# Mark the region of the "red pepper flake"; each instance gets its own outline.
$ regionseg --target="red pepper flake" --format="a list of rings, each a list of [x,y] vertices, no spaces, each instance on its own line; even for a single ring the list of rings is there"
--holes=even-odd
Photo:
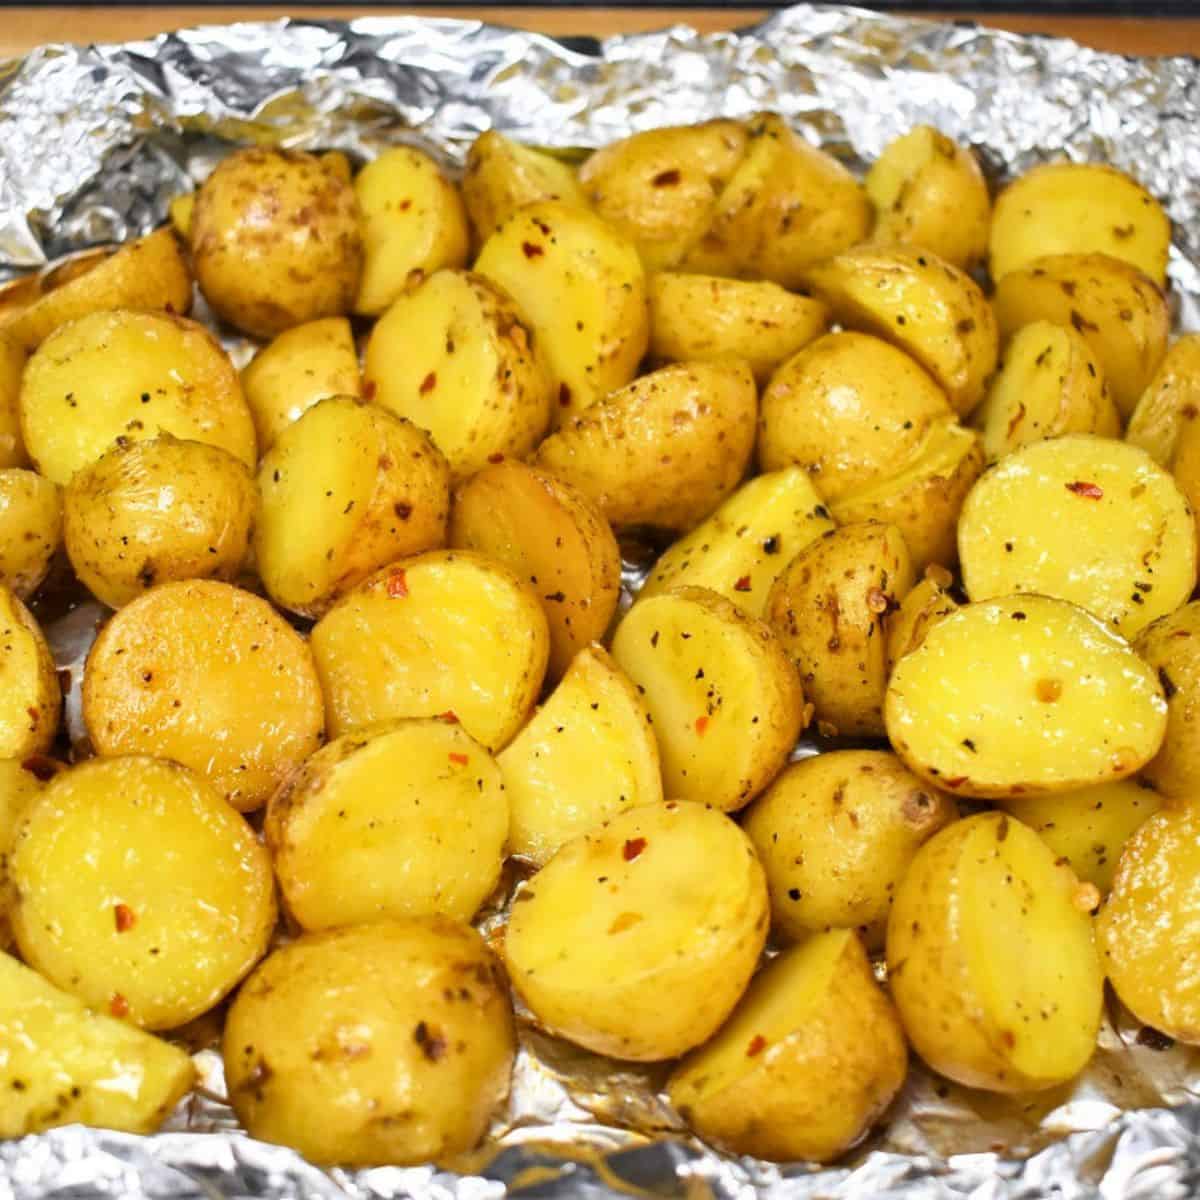
[[[571,402],[572,395],[570,387],[565,383],[561,383],[559,389],[559,404],[563,407],[568,407]]]
[[[467,754],[456,752],[450,752],[448,756],[450,761],[459,765],[466,765],[469,761]]]
[[[698,736],[703,736],[705,733],[709,724],[709,717],[706,715],[702,715],[695,720],[695,729]]]
[[[460,723],[459,718],[453,710],[447,710],[438,714],[438,718],[447,724],[456,725]]]
[[[677,184],[681,181],[681,172],[677,169],[669,169],[661,172],[654,176],[651,183],[656,187],[673,186]]]
[[[109,1004],[109,1011],[112,1016],[118,1018],[123,1018],[127,1016],[129,1012],[129,1005],[127,1000],[121,993],[117,992],[112,995]]]
[[[737,579],[734,585],[734,590],[740,592],[749,592],[751,589],[751,580],[749,575],[743,575]]]
[[[406,578],[406,572],[402,569],[397,569],[389,574],[386,584],[386,590],[389,597],[394,598],[403,598],[409,595]]]
[[[136,922],[136,915],[130,907],[123,903],[118,903],[114,909],[115,928],[118,933],[124,933],[131,929]]]
[[[1066,482],[1065,487],[1071,492],[1082,497],[1094,500],[1102,499],[1104,493],[1101,487],[1093,482],[1083,481]]]
[[[412,207],[412,202],[411,198],[406,198],[399,202],[398,207],[399,211],[404,212],[408,211]]]
[[[544,255],[544,249],[539,245],[529,242],[523,242],[522,247],[523,253],[527,259],[532,259]]]
[[[57,763],[52,759],[43,755],[34,755],[24,760],[21,764],[22,768],[32,774],[41,782],[46,782],[53,778],[57,772]]]
[[[748,1045],[746,1053],[748,1057],[754,1057],[761,1053],[767,1046],[767,1040],[761,1035],[755,1035]]]
[[[498,464],[503,462],[505,458],[505,454],[498,452],[488,455],[488,462],[494,464]]]
[[[437,384],[437,377],[435,372],[429,372],[424,378],[419,387],[419,393],[424,396],[435,388]]]
[[[624,844],[623,851],[623,857],[625,861],[632,861],[639,857],[644,850],[647,844],[646,839],[640,837],[627,840]]]
[[[377,383],[374,379],[369,379],[364,382],[362,391],[365,399],[371,402],[375,398],[377,390]]]
[[[968,780],[968,776],[962,776],[948,777],[944,778],[943,782],[946,787],[953,789],[960,787]]]

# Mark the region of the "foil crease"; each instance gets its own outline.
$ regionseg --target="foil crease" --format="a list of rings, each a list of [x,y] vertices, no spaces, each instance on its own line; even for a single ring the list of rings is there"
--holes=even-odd
[[[1200,69],[1188,57],[1141,60],[1095,52],[1067,41],[895,18],[837,6],[799,5],[748,31],[702,37],[685,27],[607,40],[588,53],[535,35],[474,22],[381,16],[342,22],[296,20],[193,29],[123,46],[47,46],[0,67],[0,280],[38,269],[87,246],[133,237],[163,222],[170,197],[195,185],[230,146],[250,142],[347,151],[362,160],[401,140],[421,144],[453,168],[477,133],[493,126],[520,140],[570,152],[653,126],[772,109],[858,169],[893,137],[924,121],[975,147],[995,182],[1054,156],[1107,161],[1130,170],[1164,203],[1175,227],[1169,268],[1177,329],[1200,329]],[[177,1035],[194,1050],[202,1082],[157,1135],[141,1137],[72,1126],[0,1144],[0,1200],[96,1196],[230,1200],[254,1197],[461,1200],[560,1195],[803,1200],[1013,1200],[1054,1195],[1066,1200],[1175,1200],[1200,1194],[1200,1053],[1143,1029],[1113,1003],[1092,1065],[1068,1087],[1035,1097],[998,1097],[948,1085],[915,1066],[885,1125],[835,1168],[783,1167],[719,1154],[689,1137],[660,1093],[666,1068],[612,1063],[546,1036],[523,1014],[511,1100],[478,1153],[453,1165],[321,1171],[293,1152],[245,1136],[226,1103],[215,1021],[205,1017]],[[43,613],[67,693],[72,739],[81,750],[78,690],[84,656],[105,610],[93,604]],[[516,872],[480,925],[488,936],[499,927]],[[626,563],[626,602],[646,571],[644,548]]]

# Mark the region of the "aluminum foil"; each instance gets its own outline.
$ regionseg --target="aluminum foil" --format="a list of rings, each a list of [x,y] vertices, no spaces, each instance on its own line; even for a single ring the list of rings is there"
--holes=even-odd
[[[608,40],[586,54],[534,35],[469,22],[380,16],[346,23],[296,21],[203,28],[116,47],[47,47],[0,67],[0,279],[22,274],[89,245],[131,237],[163,221],[169,198],[199,181],[229,145],[252,141],[347,151],[364,158],[397,141],[417,141],[453,166],[477,133],[494,126],[521,140],[571,151],[660,124],[777,109],[814,140],[859,168],[914,123],[927,122],[976,147],[996,180],[1056,155],[1108,161],[1132,170],[1165,204],[1176,228],[1169,269],[1179,328],[1200,328],[1200,70],[1192,59],[1139,60],[1093,52],[1066,41],[1001,34],[967,26],[897,19],[843,7],[800,5],[747,32],[701,37],[685,28]],[[1200,1055],[1137,1025],[1113,1003],[1093,1065],[1071,1086],[1034,1098],[1002,1098],[948,1085],[916,1068],[885,1124],[837,1168],[781,1167],[719,1155],[688,1137],[660,1093],[663,1069],[614,1064],[545,1036],[524,1019],[512,1097],[482,1149],[469,1160],[436,1166],[327,1173],[239,1131],[226,1103],[212,1017],[179,1033],[195,1050],[203,1082],[157,1136],[141,1137],[70,1127],[0,1145],[0,1200],[40,1197],[400,1197],[483,1200],[513,1195],[844,1198],[1179,1198],[1200,1194]],[[81,664],[103,610],[95,606],[56,611],[49,599],[45,618],[68,690],[68,723],[77,737]],[[484,929],[502,921],[503,894]]]

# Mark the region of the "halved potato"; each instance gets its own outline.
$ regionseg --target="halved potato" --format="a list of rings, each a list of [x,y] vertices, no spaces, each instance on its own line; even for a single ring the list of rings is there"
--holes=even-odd
[[[1144,451],[1126,443],[1082,434],[1029,444],[1005,457],[977,482],[963,504],[957,536],[965,590],[972,601],[1019,593],[1035,593],[1067,600],[1086,609],[1131,639],[1158,617],[1174,611],[1189,598],[1197,580],[1196,527],[1189,506],[1171,476]]]
[[[0,583],[0,757],[22,759],[47,752],[53,742],[59,726],[62,698],[54,660],[46,640],[33,615],[9,588]]]
[[[63,540],[63,503],[60,490],[55,484],[32,471],[19,468],[2,468],[0,472],[0,582],[9,587],[22,599],[28,598],[46,578],[54,555]]]
[[[1062,600],[1025,595],[972,603],[942,618],[928,630],[922,644],[897,662],[888,686],[884,712],[890,743],[915,773],[933,785],[983,799],[1067,791],[1131,776],[1151,759],[1163,741],[1168,710],[1153,670],[1139,659],[1123,638],[1090,614]]]
[[[780,770],[807,721],[805,698],[797,673],[777,638],[765,624],[749,617],[719,594],[699,587],[680,587],[636,603],[619,624],[612,645],[613,657],[643,695],[660,749],[665,792],[673,798],[698,801],[726,811],[740,809],[765,788]]]
[[[568,840],[589,832],[625,809],[663,800],[658,746],[647,709],[634,686],[600,645],[581,650],[548,700],[498,758],[511,813],[509,851],[542,867]]]
[[[28,457],[24,449],[20,427],[19,400],[21,381],[26,363],[26,354],[20,343],[0,329],[0,468],[28,466]]]
[[[1171,345],[1138,401],[1129,420],[1125,435],[1127,441],[1144,449],[1162,466],[1170,468],[1182,429],[1200,417],[1200,334],[1186,334]]]
[[[268,594],[277,605],[306,616],[319,616],[374,570],[400,557],[440,547],[445,541],[449,504],[449,469],[444,457],[423,430],[383,409],[351,397],[334,397],[319,402],[283,433],[261,462],[257,478],[263,503],[255,537],[256,567]]]
[[[967,1086],[1000,1092],[1030,1092],[1065,1084],[1084,1067],[1094,1051],[1103,1007],[1103,975],[1092,937],[1090,909],[1096,897],[1032,830],[1003,813],[983,813],[949,825],[923,846],[898,886],[887,935],[888,981],[905,1030],[916,1051],[935,1071]]]
[[[960,606],[946,589],[951,581],[949,573],[935,567],[927,570],[925,575],[900,602],[898,608],[886,616],[884,624],[887,635],[887,655],[890,672],[900,658],[916,649],[923,641],[930,627],[943,617],[955,611]]]
[[[1172,799],[1184,799],[1197,794],[1200,777],[1200,601],[1194,601],[1155,622],[1144,631],[1135,644],[1135,650],[1157,675],[1167,702],[1167,725],[1165,738],[1155,757],[1143,769],[1142,776],[1164,795]]]
[[[766,887],[762,869],[746,836],[731,819],[705,805],[674,801],[627,810],[589,834],[571,840],[516,895],[503,947],[511,983],[540,1023],[549,1030],[591,1050],[620,1059],[650,1061],[673,1058],[708,1039],[726,1019],[751,978],[765,940],[768,920]]]
[[[540,692],[548,657],[549,639],[546,619],[534,591],[507,568],[470,551],[436,551],[400,561],[366,579],[343,598],[314,627],[310,640],[325,700],[329,733],[334,736],[386,719],[454,714],[471,736],[494,752],[509,742],[525,722]]]
[[[0,759],[0,950],[8,950],[13,942],[10,918],[17,899],[16,891],[9,876],[8,861],[15,844],[16,833],[28,808],[44,787],[65,765],[40,754],[24,759],[8,758]]]
[[[1197,535],[1200,539],[1200,422],[1189,422],[1181,427],[1171,468],[1177,486],[1189,503],[1197,523]]]

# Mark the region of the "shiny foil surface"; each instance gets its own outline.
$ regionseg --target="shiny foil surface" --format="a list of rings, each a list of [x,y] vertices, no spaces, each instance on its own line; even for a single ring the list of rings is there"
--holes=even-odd
[[[455,165],[478,132],[493,126],[520,140],[570,151],[590,147],[643,128],[774,109],[852,166],[862,167],[892,138],[923,121],[976,148],[995,181],[1057,155],[1107,161],[1132,171],[1166,206],[1175,226],[1170,272],[1178,328],[1200,329],[1200,66],[1192,59],[1137,60],[1088,50],[1066,41],[995,33],[969,26],[898,19],[842,7],[800,4],[745,32],[701,37],[686,28],[610,39],[589,55],[538,36],[472,22],[382,17],[343,22],[291,21],[203,28],[113,47],[50,46],[0,67],[0,279],[26,273],[84,246],[131,237],[163,222],[170,197],[195,185],[230,146],[253,141],[371,156],[386,144],[412,140]],[[782,1167],[720,1155],[690,1138],[660,1093],[667,1068],[613,1063],[543,1035],[520,1013],[521,1045],[509,1104],[471,1160],[438,1166],[327,1172],[241,1133],[226,1103],[214,1020],[203,1019],[181,1033],[194,1046],[203,1082],[158,1135],[143,1137],[70,1127],[0,1145],[0,1200],[95,1196],[229,1200],[256,1197],[453,1200],[609,1196],[909,1200],[1031,1200],[1035,1197],[1178,1200],[1200,1193],[1200,1054],[1143,1029],[1113,1003],[1093,1063],[1073,1085],[1034,1097],[1000,1097],[949,1085],[915,1067],[886,1124],[836,1168]],[[82,734],[78,705],[83,659],[105,610],[91,602],[61,615],[42,612],[68,691],[67,723],[76,742]],[[506,893],[480,923],[487,934],[503,922]],[[631,560],[625,582],[635,589],[643,570]]]

